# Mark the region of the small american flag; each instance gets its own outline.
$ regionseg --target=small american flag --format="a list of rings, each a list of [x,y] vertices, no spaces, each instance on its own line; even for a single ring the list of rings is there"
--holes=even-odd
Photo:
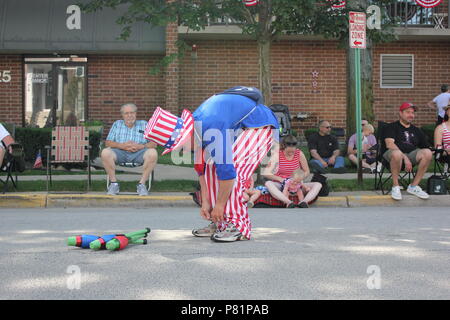
[[[243,0],[243,1],[246,7],[247,6],[254,6],[254,5],[258,4],[259,0]]]
[[[430,8],[434,7],[438,5],[443,1],[441,0],[415,0],[416,3],[421,6],[426,8]]]
[[[39,150],[37,154],[35,162],[33,166],[33,170],[34,169],[42,168],[43,164],[41,155],[41,151]]]

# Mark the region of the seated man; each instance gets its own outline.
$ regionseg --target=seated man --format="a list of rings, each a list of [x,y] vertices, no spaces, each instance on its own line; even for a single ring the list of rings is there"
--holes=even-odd
[[[428,199],[429,195],[420,188],[419,183],[424,176],[432,159],[432,153],[428,146],[424,133],[418,128],[411,124],[415,117],[416,107],[410,103],[403,103],[399,109],[399,121],[391,123],[386,127],[384,137],[385,145],[383,149],[383,158],[389,162],[392,176],[393,187],[391,193],[392,198],[396,200],[402,200],[399,183],[399,176],[403,163],[407,172],[412,172],[413,166],[417,165],[417,171],[413,181],[407,188],[407,192],[416,196],[422,199]]]
[[[331,172],[336,173],[345,173],[345,163],[344,158],[340,155],[339,144],[337,138],[330,134],[331,130],[331,126],[328,121],[323,120],[319,122],[319,131],[310,135],[308,141],[308,145],[311,155],[311,159],[309,163],[312,171],[322,173],[326,173],[326,168],[332,168]]]
[[[15,142],[13,138],[11,137],[10,133],[6,130],[2,124],[0,124],[0,166],[3,165],[3,161],[6,154],[6,150],[9,146]]]
[[[373,125],[369,124],[367,120],[362,120],[362,171],[366,173],[372,173],[375,171],[376,161],[376,152],[369,149],[377,144],[376,139],[374,135],[373,136],[374,130]],[[357,150],[357,135],[355,132],[350,138],[348,143],[347,154],[350,161],[358,167]]]
[[[148,121],[142,120],[136,120],[137,108],[133,103],[128,103],[121,106],[121,113],[124,120],[118,120],[114,122],[107,137],[105,142],[106,148],[102,151],[101,156],[102,162],[111,182],[108,188],[108,195],[117,195],[120,189],[116,179],[115,170],[115,164],[122,163],[135,163],[143,166],[143,174],[137,186],[137,193],[140,195],[148,195],[148,191],[145,185],[149,177],[157,162],[157,157],[156,144],[153,142],[149,142],[145,139],[143,134]]]

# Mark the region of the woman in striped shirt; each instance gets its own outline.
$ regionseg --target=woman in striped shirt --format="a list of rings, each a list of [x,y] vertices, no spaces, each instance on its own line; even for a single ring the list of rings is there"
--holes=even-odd
[[[292,177],[294,171],[300,168],[305,172],[305,176],[309,176],[310,170],[305,156],[301,150],[297,148],[297,139],[293,136],[290,135],[283,138],[280,147],[279,152],[275,152],[272,156],[267,167],[265,169],[263,175],[268,180],[265,184],[271,195],[275,198],[285,203],[287,208],[294,208],[296,205],[286,196],[282,192],[286,180]],[[304,199],[297,206],[303,208],[307,208],[309,203],[313,201],[317,196],[322,186],[319,182],[311,182],[303,184],[310,190],[305,195]]]
[[[443,108],[445,112],[444,119],[442,123],[438,126],[436,128],[434,132],[434,138],[435,148],[440,148],[444,149],[447,153],[446,159],[448,163],[449,161],[450,163],[450,157],[447,155],[450,154],[450,119],[449,121],[450,113],[450,105],[447,106]]]

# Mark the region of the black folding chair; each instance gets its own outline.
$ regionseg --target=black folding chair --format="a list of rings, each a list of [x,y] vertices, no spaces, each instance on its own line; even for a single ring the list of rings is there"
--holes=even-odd
[[[388,123],[382,121],[378,121],[378,127],[376,137],[377,141],[376,152],[376,168],[374,186],[374,190],[380,190],[383,195],[388,194],[390,190],[385,186],[391,181],[392,175],[390,171],[390,164],[383,156],[382,152],[386,150],[385,145],[385,131]],[[408,186],[414,178],[416,173],[416,169],[415,166],[411,172],[405,171],[405,165],[403,162],[399,177],[399,182],[405,191]]]
[[[450,178],[450,156],[448,152],[446,150],[442,149],[432,149],[435,151],[434,156],[434,169],[433,171],[435,176],[438,175],[447,180]]]
[[[1,165],[0,170],[1,171],[6,173],[6,179],[4,180],[0,178],[0,182],[3,183],[3,194],[7,192],[8,186],[8,182],[11,182],[15,190],[17,190],[18,180],[18,172],[23,172],[25,168],[24,169],[23,154],[23,146],[17,143],[12,143],[9,147],[5,148],[6,151],[5,156]],[[11,149],[11,152],[8,150]]]

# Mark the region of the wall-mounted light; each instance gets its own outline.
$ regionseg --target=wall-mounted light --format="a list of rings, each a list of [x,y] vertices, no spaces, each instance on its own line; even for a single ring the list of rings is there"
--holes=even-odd
[[[191,50],[191,58],[194,60],[198,59],[197,58],[197,45],[195,44],[193,44]]]

